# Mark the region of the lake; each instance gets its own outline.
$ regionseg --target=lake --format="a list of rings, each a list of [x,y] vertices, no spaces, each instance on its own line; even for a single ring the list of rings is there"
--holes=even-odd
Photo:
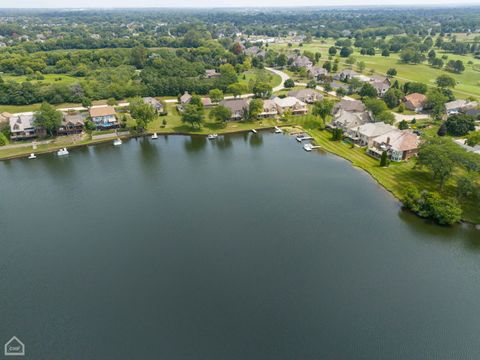
[[[37,159],[0,162],[0,346],[15,335],[26,344],[26,359],[230,359],[479,359],[480,351],[480,231],[464,226],[445,228],[430,224],[403,210],[396,200],[368,176],[336,156],[320,152],[305,153],[293,137],[265,133],[234,135],[209,141],[204,138],[173,136],[167,138],[130,140],[118,147],[109,144],[73,149],[67,157],[59,158],[54,154],[42,155]]]

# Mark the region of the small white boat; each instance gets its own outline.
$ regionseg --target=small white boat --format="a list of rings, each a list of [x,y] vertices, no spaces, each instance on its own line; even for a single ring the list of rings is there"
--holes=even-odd
[[[257,130],[253,129],[252,130],[251,129],[252,133],[257,134]]]
[[[301,142],[305,140],[313,140],[313,138],[309,136],[299,136],[295,138],[297,139],[296,140],[299,142]]]
[[[276,126],[275,127],[275,131],[274,131],[276,134],[283,133],[283,130],[280,128]]]
[[[312,144],[308,143],[305,143],[303,147],[305,151],[309,152],[312,151],[313,147]]]
[[[59,156],[64,156],[69,154],[68,150],[65,148],[63,148],[59,150],[58,149],[57,154]]]
[[[213,140],[218,138],[218,134],[210,134],[206,137],[210,140]]]
[[[158,137],[157,133],[155,133],[150,137],[153,139],[158,139]]]
[[[32,152],[28,158],[29,159],[36,159],[36,155],[33,153]]]
[[[119,138],[118,138],[114,140],[113,144],[114,146],[118,146],[122,144],[122,140]]]

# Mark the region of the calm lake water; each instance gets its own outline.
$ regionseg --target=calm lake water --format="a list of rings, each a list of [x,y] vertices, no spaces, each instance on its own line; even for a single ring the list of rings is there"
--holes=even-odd
[[[109,144],[72,150],[67,158],[44,154],[37,159],[0,162],[0,347],[15,334],[26,344],[27,359],[164,359],[173,360],[260,359],[480,359],[480,232],[467,227],[445,228],[431,225],[401,210],[399,204],[366,174],[351,167],[349,163],[328,153],[306,153],[291,136],[265,134],[232,136],[210,142],[202,138],[177,137],[131,140],[118,147]]]

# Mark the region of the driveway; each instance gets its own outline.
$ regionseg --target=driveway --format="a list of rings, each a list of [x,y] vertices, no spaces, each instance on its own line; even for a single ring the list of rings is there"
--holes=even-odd
[[[396,123],[404,120],[408,122],[410,122],[414,119],[419,120],[424,119],[428,119],[431,117],[427,114],[423,114],[407,115],[402,114],[394,112],[395,120]]]

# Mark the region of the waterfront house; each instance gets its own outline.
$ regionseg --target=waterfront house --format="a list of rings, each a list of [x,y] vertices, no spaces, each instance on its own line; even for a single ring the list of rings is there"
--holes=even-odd
[[[372,146],[368,148],[367,152],[371,157],[380,158],[385,150],[389,159],[396,162],[409,159],[418,154],[418,150],[420,143],[420,137],[409,130],[403,130],[395,129],[373,139]]]
[[[212,107],[214,105],[210,97],[202,97],[200,100],[203,106],[206,107]]]
[[[301,89],[299,90],[293,90],[288,92],[288,96],[294,97],[306,103],[314,103],[315,101],[319,101],[323,99],[323,95],[316,91],[312,89]]]
[[[222,100],[219,104],[231,110],[231,120],[242,120],[244,117],[249,105],[248,101],[245,99],[233,99],[229,100]]]
[[[393,126],[389,125],[382,122],[377,123],[368,123],[361,125],[357,127],[352,127],[348,129],[346,134],[349,139],[355,143],[361,146],[373,146],[373,139],[379,136],[387,133],[397,129]]]
[[[342,99],[340,101],[335,104],[333,108],[333,112],[332,112],[334,115],[341,110],[348,112],[362,112],[366,111],[366,108],[362,101],[358,100],[354,100]]]
[[[157,114],[164,114],[166,113],[164,105],[159,101],[156,99],[152,97],[144,97],[143,100],[144,103],[149,105],[153,107],[156,110]]]
[[[278,114],[278,109],[276,104],[275,101],[271,100],[264,100],[263,103],[263,110],[259,115],[259,117],[263,118],[267,118],[274,117]]]
[[[45,134],[41,129],[37,129],[34,123],[35,118],[33,113],[25,113],[23,114],[12,115],[9,119],[10,129],[10,138],[13,140],[20,140],[33,138],[37,137],[40,133]]]
[[[405,107],[409,110],[417,112],[417,113],[423,111],[427,101],[427,97],[423,94],[419,93],[411,93],[413,94],[409,94],[404,97],[404,101]]]
[[[390,88],[390,84],[388,83],[387,82],[374,80],[370,82],[377,92],[377,94],[379,97],[383,97],[385,94]]]
[[[3,112],[1,113],[0,114],[0,127],[6,124],[9,124],[9,120],[11,116],[13,115],[7,112]]]
[[[306,103],[292,96],[288,96],[284,98],[275,97],[273,100],[277,107],[279,114],[283,114],[287,111],[290,111],[292,115],[302,115],[306,114],[308,110]]]
[[[64,113],[63,116],[62,122],[60,126],[57,130],[57,134],[62,135],[77,134],[82,132],[84,128],[87,115],[86,113]]]
[[[98,129],[104,129],[115,128],[118,126],[118,122],[115,109],[111,106],[103,106],[101,107],[94,107],[90,108],[89,112],[92,122],[94,122]]]
[[[349,129],[354,128],[358,128],[358,127],[367,123],[372,122],[372,118],[370,114],[366,111],[360,112],[351,112],[341,109],[335,113],[333,120],[326,126],[331,129],[342,129],[346,134]]]

